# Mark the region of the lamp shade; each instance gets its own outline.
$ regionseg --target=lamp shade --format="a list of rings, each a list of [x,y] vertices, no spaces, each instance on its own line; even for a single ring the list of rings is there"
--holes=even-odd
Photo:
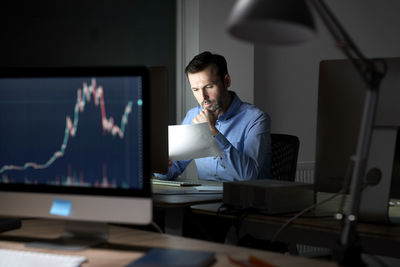
[[[304,0],[238,0],[234,6],[228,22],[228,31],[234,36],[241,39],[258,43],[289,44],[297,44],[308,40],[315,36],[315,25],[309,9]]]

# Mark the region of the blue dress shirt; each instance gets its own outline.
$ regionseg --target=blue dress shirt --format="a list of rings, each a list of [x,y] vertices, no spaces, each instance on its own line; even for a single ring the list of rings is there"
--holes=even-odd
[[[239,181],[255,179],[265,179],[270,178],[270,162],[271,158],[270,137],[270,119],[268,115],[253,105],[241,101],[235,93],[230,91],[233,97],[232,103],[226,112],[219,117],[216,123],[216,128],[221,132],[214,137],[216,141],[223,153],[222,157],[211,157],[195,159],[198,172],[199,179],[219,181]],[[169,169],[168,175],[163,178],[170,179],[174,179],[183,172],[191,160],[184,161],[174,161],[172,166]],[[200,105],[189,110],[181,124],[192,124],[192,120],[199,114],[202,109]]]

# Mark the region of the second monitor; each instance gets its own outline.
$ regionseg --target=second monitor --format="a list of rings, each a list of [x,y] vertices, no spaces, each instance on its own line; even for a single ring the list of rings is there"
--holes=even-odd
[[[356,148],[366,90],[366,86],[354,67],[348,60],[324,60],[320,65],[318,99],[317,136],[315,170],[315,188],[317,192],[338,192],[343,188],[347,170],[351,172],[350,158],[356,154]],[[400,69],[400,58],[387,58],[388,72],[382,82],[379,94],[379,101],[374,125],[371,148],[367,165],[367,173],[372,170],[379,170],[381,174],[375,185],[368,186],[363,190],[360,211],[366,220],[381,221],[388,221],[388,203],[390,197],[400,198],[400,150],[397,140],[400,123]]]

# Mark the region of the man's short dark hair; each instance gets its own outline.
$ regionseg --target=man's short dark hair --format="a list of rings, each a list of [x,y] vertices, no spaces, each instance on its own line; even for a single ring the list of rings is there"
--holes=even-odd
[[[186,67],[185,70],[186,75],[191,74],[193,74],[201,71],[211,65],[214,66],[215,69],[222,82],[224,81],[224,78],[226,74],[228,74],[227,66],[227,62],[223,56],[217,54],[213,54],[209,51],[205,51],[194,57],[189,63]]]

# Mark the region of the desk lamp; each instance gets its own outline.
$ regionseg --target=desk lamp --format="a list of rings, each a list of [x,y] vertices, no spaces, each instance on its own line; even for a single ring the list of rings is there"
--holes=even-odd
[[[342,219],[343,225],[340,240],[340,246],[338,259],[343,265],[359,266],[363,264],[360,257],[360,251],[357,245],[357,236],[355,228],[358,220],[358,214],[361,196],[363,179],[366,171],[366,163],[368,158],[373,126],[378,101],[378,94],[380,83],[386,71],[386,65],[383,61],[383,67],[381,71],[377,61],[368,59],[363,55],[323,0],[238,0],[234,7],[228,22],[228,30],[232,35],[245,40],[257,43],[292,44],[300,43],[311,39],[315,32],[315,25],[309,7],[310,5],[320,17],[332,36],[337,46],[352,63],[366,84],[366,93],[357,144],[356,155],[351,159],[354,166],[351,174],[350,193],[350,203],[345,215]]]

